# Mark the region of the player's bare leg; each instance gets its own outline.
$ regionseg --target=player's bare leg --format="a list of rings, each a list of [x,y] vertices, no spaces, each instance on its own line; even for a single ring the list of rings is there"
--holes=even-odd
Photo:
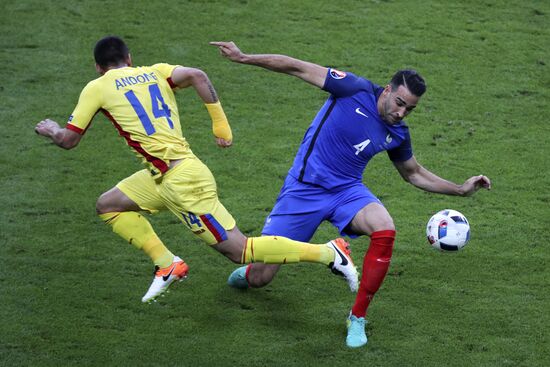
[[[116,187],[114,187],[109,190],[101,195],[98,199],[96,203],[96,210],[97,214],[103,214],[111,212],[141,211],[142,209],[119,189]]]

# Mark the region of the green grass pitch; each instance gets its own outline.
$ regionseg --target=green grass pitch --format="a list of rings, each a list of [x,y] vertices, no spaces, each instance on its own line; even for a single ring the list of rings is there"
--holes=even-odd
[[[427,1],[386,0],[374,1],[205,1],[139,2],[3,0],[0,13],[0,185],[0,366],[500,366],[550,366],[550,147],[550,2],[533,0]],[[219,94],[236,136],[235,146],[224,151],[215,147],[207,112],[191,89],[177,93],[184,133],[196,154],[210,167],[217,179],[221,200],[232,213],[244,233],[258,236],[306,129],[327,94],[296,79],[249,66],[233,64],[221,58],[208,41],[233,39],[245,52],[285,54],[358,74],[384,85],[398,68],[415,68],[427,79],[428,91],[408,121],[418,162],[455,183],[482,172],[492,179],[494,188],[466,199],[425,193],[403,182],[383,153],[371,162],[363,179],[393,214],[398,234],[390,272],[369,311],[368,346],[354,351],[345,347],[345,319],[354,298],[344,283],[319,266],[307,264],[286,267],[268,288],[241,292],[228,288],[225,282],[234,265],[195,239],[170,213],[152,217],[150,221],[167,245],[190,264],[190,277],[155,305],[144,305],[139,302],[151,279],[152,266],[147,258],[113,234],[95,215],[95,198],[141,166],[108,121],[99,114],[80,145],[73,151],[60,150],[34,134],[33,126],[46,116],[64,124],[85,84],[96,76],[91,52],[96,40],[111,33],[126,39],[136,65],[166,62],[201,68],[208,73]],[[472,241],[460,253],[448,254],[431,250],[424,236],[425,225],[432,213],[445,208],[460,210],[471,221]],[[351,240],[354,260],[360,264],[369,239]],[[313,239],[320,243],[338,235],[330,225],[323,225]]]

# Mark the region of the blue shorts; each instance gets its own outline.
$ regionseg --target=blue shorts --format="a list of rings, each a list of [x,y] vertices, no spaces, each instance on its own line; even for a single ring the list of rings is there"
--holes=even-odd
[[[360,182],[352,186],[338,189],[327,190],[319,186],[301,183],[288,174],[273,209],[265,221],[262,235],[275,235],[284,236],[296,240],[306,242],[310,240],[321,223],[325,220],[330,221],[339,231],[341,235],[354,238],[359,236],[350,232],[348,226],[359,211],[368,204],[375,202],[382,205],[379,199],[375,196]]]

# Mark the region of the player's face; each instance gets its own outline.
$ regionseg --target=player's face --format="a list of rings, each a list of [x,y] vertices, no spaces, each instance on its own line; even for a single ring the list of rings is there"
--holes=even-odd
[[[398,123],[408,115],[416,106],[420,98],[409,91],[405,86],[401,85],[394,91],[390,85],[387,85],[384,90],[379,100],[378,112],[383,120],[389,124],[394,124]]]

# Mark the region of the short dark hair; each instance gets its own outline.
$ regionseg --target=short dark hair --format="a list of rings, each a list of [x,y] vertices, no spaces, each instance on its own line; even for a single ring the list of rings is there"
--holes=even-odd
[[[127,59],[129,55],[129,51],[127,46],[124,41],[120,38],[115,36],[108,36],[103,38],[97,42],[94,48],[94,55],[95,61],[100,67],[105,68],[110,66],[114,66],[118,65],[123,62]]]
[[[407,69],[409,70],[401,70],[394,74],[392,78],[390,83],[392,87],[392,90],[396,90],[400,85],[404,85],[410,92],[419,97],[423,95],[426,90],[426,85],[424,79],[414,70]]]

